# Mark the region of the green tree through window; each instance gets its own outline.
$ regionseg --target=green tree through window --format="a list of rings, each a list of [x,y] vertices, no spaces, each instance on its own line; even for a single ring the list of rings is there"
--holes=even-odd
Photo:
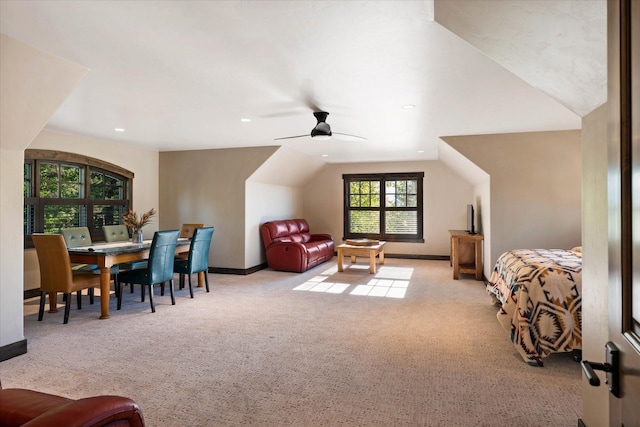
[[[46,150],[26,150],[24,169],[24,223],[25,247],[32,247],[31,234],[37,232],[58,233],[61,228],[83,226],[88,226],[93,240],[102,240],[104,236],[102,230],[103,225],[121,224],[124,213],[131,207],[131,187],[133,174],[120,167],[95,159],[70,153],[53,152]]]

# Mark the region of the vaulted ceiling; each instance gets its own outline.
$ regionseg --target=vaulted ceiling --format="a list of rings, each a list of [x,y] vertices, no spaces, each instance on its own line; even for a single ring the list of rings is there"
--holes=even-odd
[[[606,0],[513,1],[459,0],[413,1],[102,1],[1,0],[0,5],[0,32],[31,46],[91,69],[46,125],[50,129],[128,143],[164,151],[278,145],[290,147],[329,162],[350,162],[437,159],[440,136],[572,129],[580,129],[580,118],[606,100]],[[275,141],[278,137],[308,134],[316,123],[312,109],[326,110],[332,131],[363,136],[366,140],[334,136],[325,142],[308,137]]]

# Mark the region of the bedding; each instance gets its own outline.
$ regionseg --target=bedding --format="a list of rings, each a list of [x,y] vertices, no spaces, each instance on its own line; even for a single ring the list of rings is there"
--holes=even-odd
[[[576,350],[582,348],[581,325],[581,298],[582,254],[578,247],[571,250],[557,249],[522,249],[506,252],[499,257],[487,285],[487,291],[494,295],[501,305],[497,317],[503,328],[509,333],[510,339],[521,356],[529,364],[543,366],[542,359],[552,353]]]

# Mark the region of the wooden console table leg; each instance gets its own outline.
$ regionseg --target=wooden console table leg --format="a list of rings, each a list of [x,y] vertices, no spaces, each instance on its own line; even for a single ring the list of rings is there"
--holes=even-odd
[[[452,241],[452,249],[453,247],[452,253],[453,275],[453,279],[458,281],[459,277],[459,271],[460,265],[459,267],[458,250],[459,240],[453,236]]]
[[[482,272],[483,268],[482,267],[482,241],[478,240],[476,240],[475,245],[475,279],[479,281],[482,280]]]

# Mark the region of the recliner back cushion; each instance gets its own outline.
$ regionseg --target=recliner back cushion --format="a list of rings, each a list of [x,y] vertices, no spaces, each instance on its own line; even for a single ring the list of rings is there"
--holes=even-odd
[[[281,220],[268,222],[262,225],[265,248],[276,242],[292,242],[305,243],[310,241],[309,225],[307,221],[303,219],[296,219],[292,220]]]

